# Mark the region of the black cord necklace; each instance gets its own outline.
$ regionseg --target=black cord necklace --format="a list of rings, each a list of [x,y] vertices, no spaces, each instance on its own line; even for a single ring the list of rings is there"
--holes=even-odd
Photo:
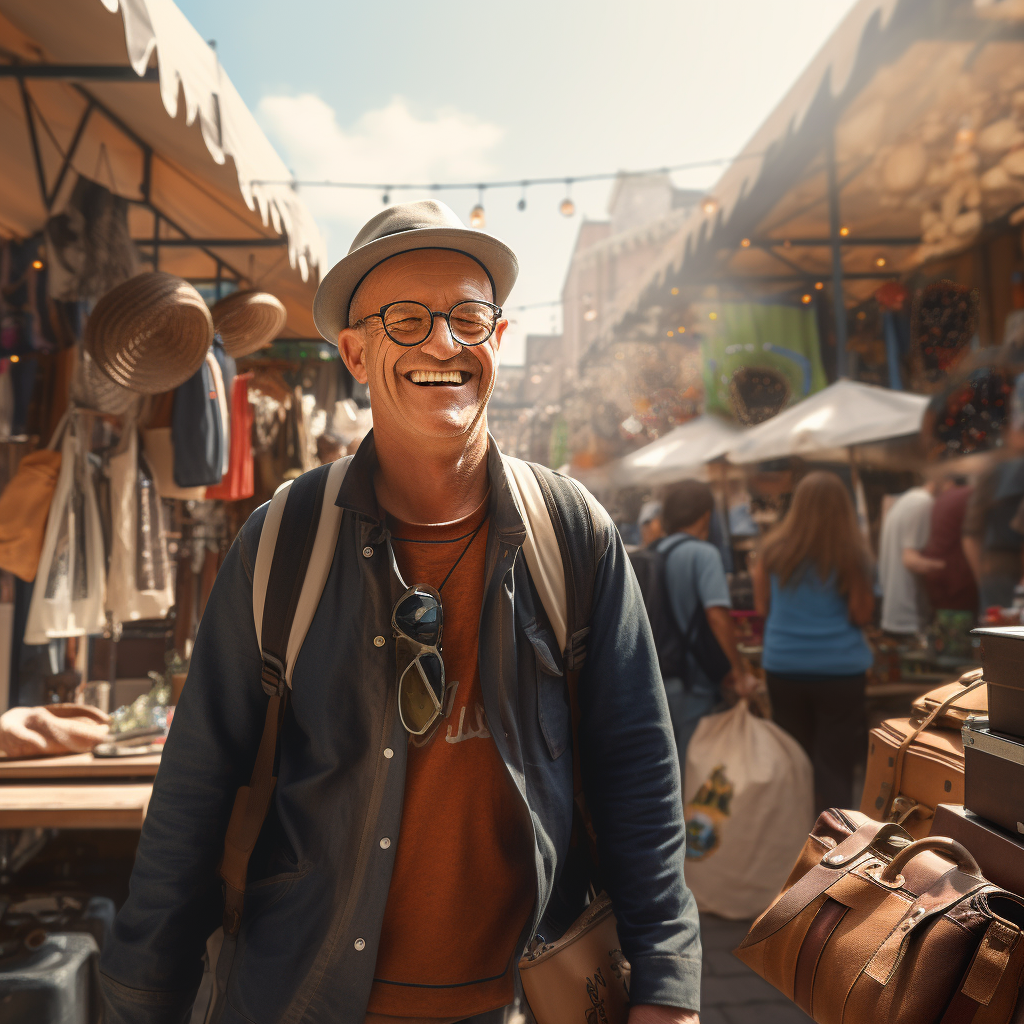
[[[467,543],[444,579],[437,589],[439,594],[451,577],[455,570],[469,550],[483,526],[487,521],[489,515],[485,515],[483,519],[472,532]]]

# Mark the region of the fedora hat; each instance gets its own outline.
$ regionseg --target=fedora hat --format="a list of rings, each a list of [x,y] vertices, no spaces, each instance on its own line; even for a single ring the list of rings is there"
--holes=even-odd
[[[275,295],[254,289],[235,292],[216,302],[211,311],[215,331],[220,335],[227,352],[232,357],[242,357],[269,345],[285,326],[287,315],[284,305]]]
[[[84,335],[84,346],[96,365],[115,383],[140,393],[155,394],[173,389],[191,377],[202,365],[213,338],[213,322],[209,309],[199,292],[184,279],[162,272],[147,272],[135,276],[106,292],[98,301],[86,324]]]
[[[349,307],[359,284],[378,265],[393,256],[413,250],[435,248],[454,250],[466,254],[482,265],[491,280],[495,304],[504,304],[518,276],[518,261],[513,251],[494,236],[466,227],[448,206],[434,199],[388,207],[365,224],[352,243],[348,255],[333,267],[320,283],[313,304],[314,322],[321,335],[332,344],[337,344],[339,331],[349,326]]]

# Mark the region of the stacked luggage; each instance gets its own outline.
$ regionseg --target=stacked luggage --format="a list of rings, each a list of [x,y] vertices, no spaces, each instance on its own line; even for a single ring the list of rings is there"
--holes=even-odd
[[[963,727],[970,717],[987,714],[987,696],[981,670],[973,670],[954,682],[930,692],[914,701],[912,717],[889,719],[870,731],[864,791],[860,811],[872,819],[900,823],[915,838],[921,838],[931,833],[936,809],[940,804],[964,802],[965,774]]]

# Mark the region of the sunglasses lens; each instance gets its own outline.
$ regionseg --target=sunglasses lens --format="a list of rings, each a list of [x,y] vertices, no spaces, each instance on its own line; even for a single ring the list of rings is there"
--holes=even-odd
[[[411,664],[402,675],[399,685],[399,705],[403,724],[413,734],[421,734],[427,730],[440,713],[444,687],[442,666],[439,658],[431,653],[423,655]]]
[[[436,645],[439,639],[441,619],[441,608],[437,600],[429,594],[415,591],[400,602],[395,611],[394,620],[396,625],[407,637],[427,646]]]

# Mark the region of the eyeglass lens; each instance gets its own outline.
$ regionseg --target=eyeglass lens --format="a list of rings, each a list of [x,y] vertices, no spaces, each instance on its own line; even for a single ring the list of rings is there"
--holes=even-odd
[[[403,722],[408,730],[416,735],[424,732],[433,722],[441,710],[444,694],[444,683],[443,666],[439,657],[432,652],[426,652],[416,658],[402,675],[399,687],[400,709]]]
[[[394,613],[395,626],[410,639],[427,646],[435,646],[439,641],[441,619],[439,602],[432,595],[416,591],[401,600]]]
[[[389,337],[398,344],[408,346],[419,344],[426,340],[432,329],[433,317],[428,307],[418,302],[399,302],[388,307],[383,316],[384,327]],[[449,314],[450,329],[455,340],[464,345],[471,346],[479,344],[486,340],[494,330],[496,319],[495,310],[485,303],[470,301],[455,304]]]

